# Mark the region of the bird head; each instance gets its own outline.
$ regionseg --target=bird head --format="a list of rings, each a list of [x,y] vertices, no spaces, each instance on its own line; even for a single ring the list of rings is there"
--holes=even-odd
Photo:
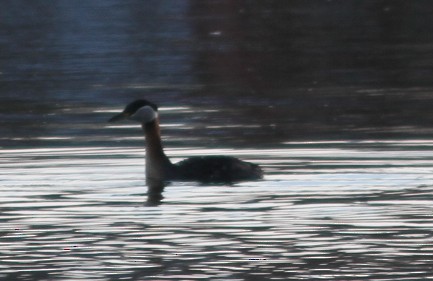
[[[126,119],[137,121],[144,124],[149,123],[155,120],[158,116],[158,107],[154,104],[144,99],[140,99],[128,104],[122,112],[112,117],[108,122],[114,122]]]

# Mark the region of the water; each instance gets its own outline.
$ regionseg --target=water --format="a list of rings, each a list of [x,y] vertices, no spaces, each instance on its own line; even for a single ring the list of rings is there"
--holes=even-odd
[[[147,189],[144,185],[142,150],[134,147],[35,148],[3,150],[0,155],[1,177],[1,258],[0,275],[3,280],[139,280],[264,280],[326,279],[331,280],[410,280],[430,277],[433,259],[432,236],[433,160],[432,141],[410,141],[364,142],[290,142],[277,149],[253,150],[171,149],[167,152],[176,160],[184,158],[188,154],[229,154],[257,162],[265,168],[266,174],[264,181],[238,183],[231,186],[217,186],[175,182],[165,188],[160,206],[147,205]]]
[[[0,280],[396,280],[425,280],[433,278],[432,215],[433,190],[432,71],[431,3],[427,1],[237,1],[171,0],[37,1],[17,0],[3,3],[0,14]],[[175,162],[193,155],[232,155],[261,165],[265,172],[264,180],[226,185],[203,185],[192,182],[172,182],[159,194],[148,193],[144,177],[144,142],[140,126],[132,123],[107,123],[108,119],[135,98],[146,98],[160,105],[162,134],[167,153]]]

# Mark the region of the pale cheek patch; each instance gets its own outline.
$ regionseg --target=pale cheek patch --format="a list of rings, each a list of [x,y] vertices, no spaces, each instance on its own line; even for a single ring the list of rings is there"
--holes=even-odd
[[[131,114],[130,119],[138,121],[143,123],[147,123],[152,121],[156,119],[157,117],[157,113],[152,107],[148,106],[144,106],[139,109],[132,115]]]

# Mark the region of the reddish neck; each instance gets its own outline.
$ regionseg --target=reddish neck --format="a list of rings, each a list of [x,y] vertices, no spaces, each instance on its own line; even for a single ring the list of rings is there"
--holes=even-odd
[[[165,154],[163,150],[161,139],[158,118],[153,121],[142,125],[145,134],[146,142],[146,178],[150,179],[161,180],[167,179],[167,178],[171,172],[173,165]]]

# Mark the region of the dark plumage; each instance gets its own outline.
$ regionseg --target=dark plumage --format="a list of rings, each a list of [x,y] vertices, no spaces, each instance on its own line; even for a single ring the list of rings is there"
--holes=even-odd
[[[158,109],[156,105],[145,100],[138,100],[128,104],[123,112],[111,118],[109,121],[112,122],[127,118],[140,122],[144,131],[146,139],[146,177],[148,181],[184,180],[189,181],[212,182],[233,182],[247,180],[254,180],[261,179],[263,175],[261,168],[257,165],[228,156],[211,156],[191,157],[173,165],[164,152],[161,141],[159,126]]]
[[[246,180],[256,180],[262,178],[262,172],[258,165],[246,162],[230,156],[204,156],[200,157],[192,157],[184,160],[174,165],[177,172],[177,176],[179,179],[190,180],[197,180],[203,182],[232,182]]]

